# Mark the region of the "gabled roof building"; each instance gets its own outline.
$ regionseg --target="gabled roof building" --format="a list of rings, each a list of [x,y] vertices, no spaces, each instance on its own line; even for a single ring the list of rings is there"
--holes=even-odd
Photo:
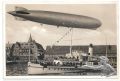
[[[12,61],[19,61],[28,62],[29,60],[29,55],[30,57],[30,61],[33,61],[34,62],[38,59],[43,59],[44,57],[45,50],[44,49],[41,44],[38,43],[34,40],[32,38],[31,33],[28,41],[29,42],[18,42],[11,44],[7,43],[9,44],[6,44],[6,53],[9,58],[11,58]]]

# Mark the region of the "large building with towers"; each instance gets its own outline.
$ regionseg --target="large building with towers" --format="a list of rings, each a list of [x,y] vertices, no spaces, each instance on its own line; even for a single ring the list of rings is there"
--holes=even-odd
[[[32,38],[31,33],[28,41],[29,42],[17,42],[12,44],[8,43],[6,45],[6,59],[9,60],[16,61],[14,62],[19,61],[28,62],[30,59],[30,61],[34,61],[35,63],[36,59],[43,59],[44,57],[45,50],[44,49],[41,44],[38,43],[34,40]]]

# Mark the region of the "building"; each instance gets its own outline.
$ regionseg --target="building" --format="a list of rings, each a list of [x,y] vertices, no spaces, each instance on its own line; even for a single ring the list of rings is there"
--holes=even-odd
[[[13,44],[10,44],[9,41],[6,45],[6,60],[9,61],[13,58],[10,57],[12,56],[11,53],[11,49]]]
[[[9,60],[11,60],[16,62],[17,61],[28,62],[29,60],[33,62],[37,61],[37,59],[43,59],[44,57],[45,51],[41,44],[37,43],[34,39],[33,41],[31,34],[28,41],[29,42],[18,42],[11,44],[10,43],[6,44],[6,57],[10,59],[6,59]]]

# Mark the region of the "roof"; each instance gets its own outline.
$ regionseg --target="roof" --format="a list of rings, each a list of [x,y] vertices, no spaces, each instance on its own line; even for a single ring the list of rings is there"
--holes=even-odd
[[[106,45],[108,46],[104,45],[93,45],[93,54],[105,54],[106,53],[106,46],[108,50],[107,51],[110,55],[110,52],[112,54],[116,54],[117,52],[117,46],[115,45]],[[52,46],[47,46],[46,49],[46,54],[66,54],[70,52],[70,46],[54,46],[50,47]],[[88,53],[88,50],[89,46],[72,46],[72,50],[80,50],[86,53]]]

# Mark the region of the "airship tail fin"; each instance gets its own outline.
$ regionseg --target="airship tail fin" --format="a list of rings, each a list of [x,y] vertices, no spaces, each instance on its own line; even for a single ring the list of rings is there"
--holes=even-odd
[[[30,13],[28,13],[26,8],[16,6],[15,9],[16,13],[28,14]],[[15,19],[21,21],[26,21],[26,19],[19,17],[16,16]]]
[[[15,9],[15,11],[27,11],[27,9],[25,8],[16,6]]]

